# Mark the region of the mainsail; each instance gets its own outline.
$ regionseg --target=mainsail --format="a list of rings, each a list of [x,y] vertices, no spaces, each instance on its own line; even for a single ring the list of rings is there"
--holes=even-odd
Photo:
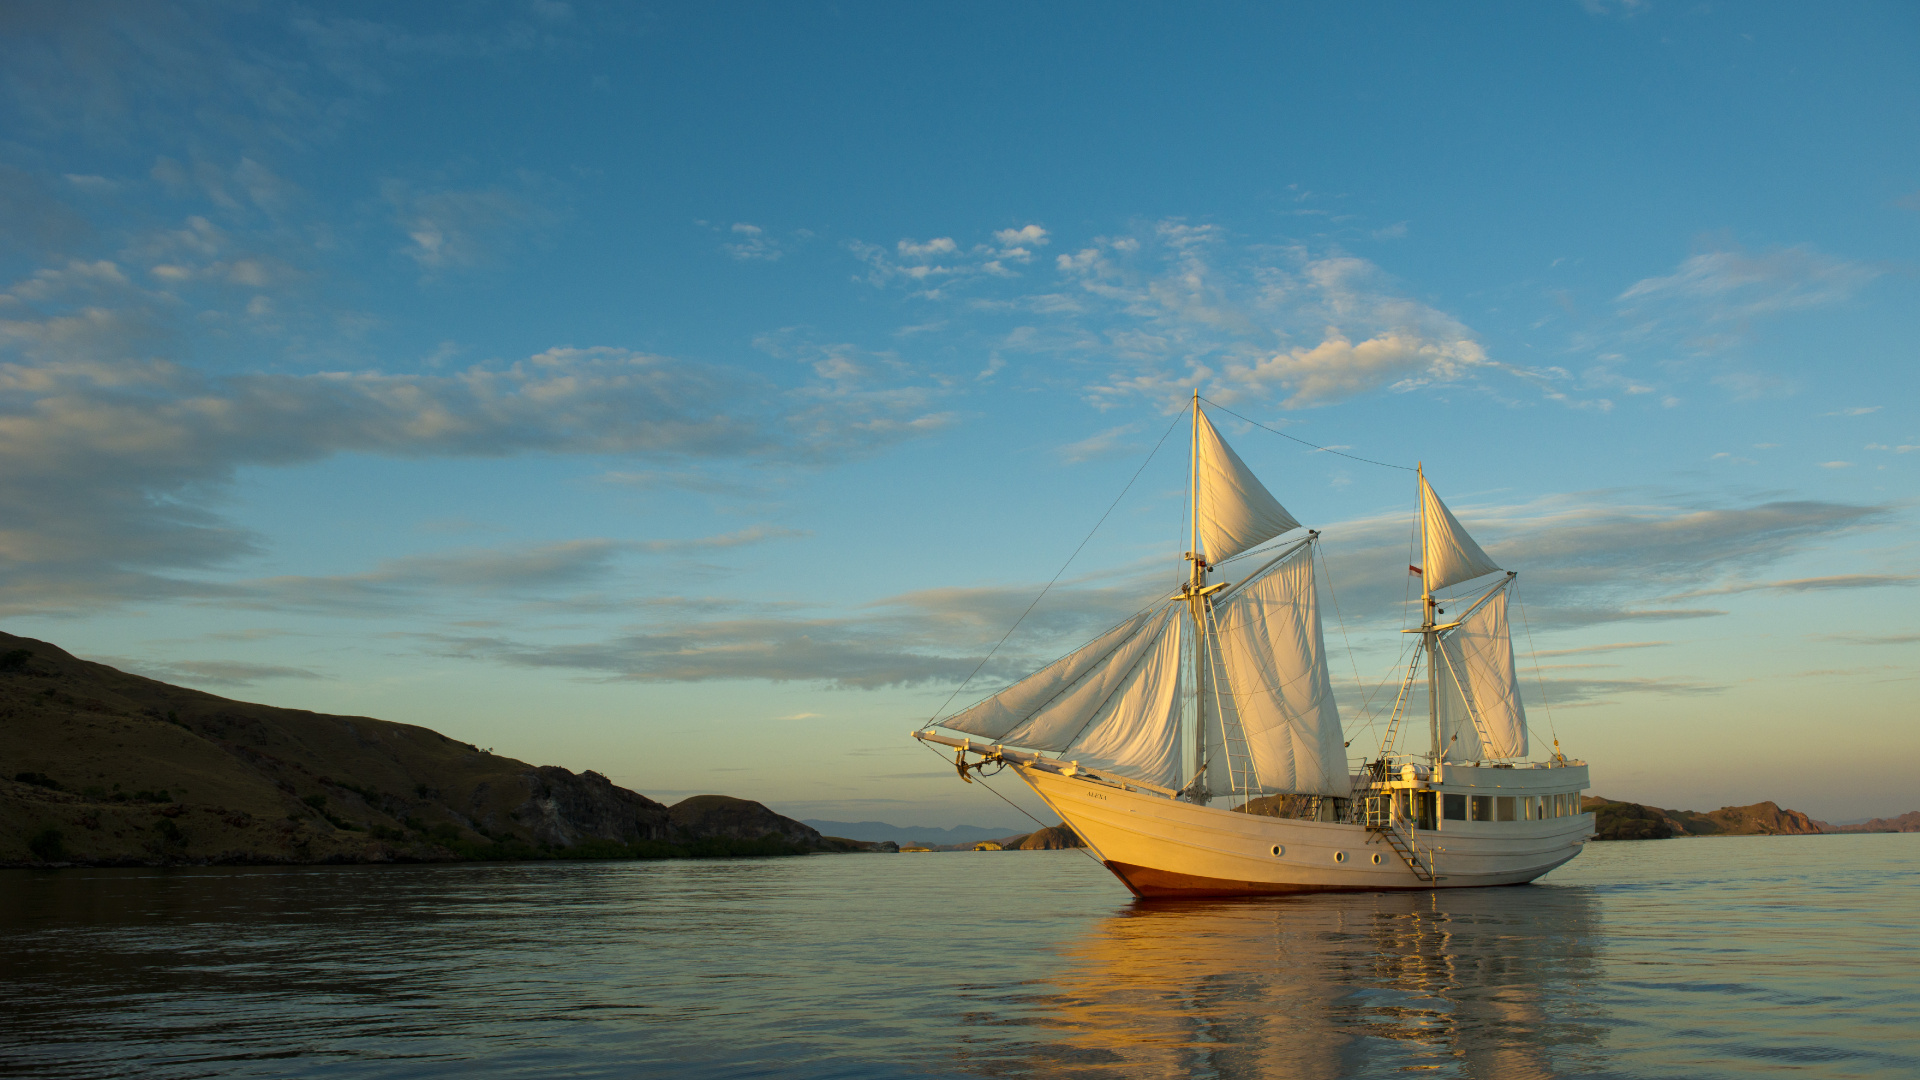
[[[1469,761],[1523,758],[1528,754],[1526,718],[1520,697],[1507,613],[1507,604],[1512,578],[1508,578],[1468,613],[1455,628],[1440,635],[1435,677],[1443,760]]]
[[[1087,645],[942,723],[945,727],[990,739],[995,743],[1052,752],[1138,780],[1169,787],[1179,783],[1178,723],[1181,694],[1182,625],[1176,604],[1168,603],[1129,619]]]
[[[1056,753],[1083,766],[1169,788],[1183,785],[1183,726],[1201,776],[1186,789],[1196,797],[1277,793],[1348,794],[1343,735],[1326,662],[1310,537],[1233,587],[1205,584],[1210,567],[1300,526],[1213,428],[1196,401],[1194,417],[1193,501],[1196,559],[1191,580],[1173,600],[1129,619],[1068,655],[940,724],[1002,745]],[[1189,723],[1182,725],[1188,671],[1197,681]]]
[[[1318,606],[1311,544],[1307,542],[1212,607],[1212,648],[1203,674],[1211,692],[1202,697],[1203,744],[1210,755],[1208,785],[1215,794],[1307,793],[1345,797],[1349,792],[1342,727],[1329,676]],[[1236,761],[1235,735],[1244,745],[1244,761]]]

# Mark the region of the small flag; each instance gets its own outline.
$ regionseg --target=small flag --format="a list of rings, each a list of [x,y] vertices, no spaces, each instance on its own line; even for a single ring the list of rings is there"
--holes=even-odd
[[[1421,568],[1410,564],[1409,566],[1409,570],[1412,575],[1419,576],[1423,576]]]

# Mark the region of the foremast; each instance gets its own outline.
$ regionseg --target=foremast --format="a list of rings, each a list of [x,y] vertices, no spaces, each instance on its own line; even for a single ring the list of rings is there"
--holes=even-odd
[[[1522,758],[1528,753],[1525,716],[1519,693],[1506,610],[1509,591],[1518,574],[1500,569],[1439,499],[1425,475],[1423,462],[1417,469],[1419,563],[1408,568],[1421,579],[1421,624],[1404,632],[1423,636],[1416,659],[1410,667],[1373,772],[1381,779],[1389,766],[1400,717],[1420,664],[1424,661],[1430,730],[1429,762],[1438,765],[1449,760],[1471,761]],[[1501,574],[1448,623],[1438,622],[1446,613],[1439,590],[1497,573]]]
[[[1436,764],[1442,759],[1438,708],[1439,687],[1436,676],[1437,667],[1435,663],[1438,637],[1435,620],[1436,603],[1430,583],[1431,578],[1424,570],[1430,563],[1427,553],[1426,509],[1425,504],[1427,486],[1424,474],[1424,462],[1417,463],[1417,497],[1419,502],[1418,519],[1422,524],[1420,555],[1423,621],[1421,626],[1422,642],[1427,680],[1430,729],[1430,762]]]
[[[1183,797],[1204,806],[1215,795],[1207,781],[1212,761],[1208,725],[1208,691],[1214,652],[1211,634],[1212,614],[1211,594],[1227,585],[1208,586],[1206,579],[1212,568],[1203,552],[1200,536],[1200,514],[1201,410],[1199,392],[1195,388],[1191,404],[1190,476],[1190,545],[1184,556],[1189,565],[1189,577],[1181,591],[1193,630],[1191,659],[1195,687],[1194,740],[1194,770],[1182,793]],[[1227,753],[1224,719],[1220,719],[1220,752]],[[1230,775],[1234,772],[1229,754],[1228,770]]]

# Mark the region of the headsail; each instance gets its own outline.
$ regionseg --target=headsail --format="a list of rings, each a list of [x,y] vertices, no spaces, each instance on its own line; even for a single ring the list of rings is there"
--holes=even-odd
[[[1510,578],[1463,618],[1458,626],[1440,636],[1436,669],[1434,673],[1443,761],[1499,760],[1525,757],[1529,751],[1525,713],[1520,697],[1506,608],[1511,585]]]
[[[1420,477],[1421,515],[1424,562],[1421,572],[1425,590],[1431,594],[1453,584],[1491,573],[1500,569],[1469,534],[1434,492],[1423,473]]]
[[[1164,786],[1177,784],[1179,771],[1177,745],[1182,625],[1175,604],[1168,604],[1129,619],[1086,646],[940,724],[1002,744],[1061,753],[1087,765]]]
[[[1297,527],[1301,524],[1277,501],[1219,435],[1198,405],[1196,398],[1194,443],[1195,496],[1195,524],[1207,560],[1214,565]]]
[[[1208,715],[1202,718],[1207,745],[1219,749],[1210,761],[1209,786],[1216,794],[1304,793],[1345,797],[1349,792],[1342,726],[1331,686],[1318,607],[1311,544],[1299,549],[1213,607],[1213,643],[1202,676],[1209,679]],[[1247,759],[1244,766],[1230,759],[1242,751]],[[1231,744],[1236,737],[1244,741],[1244,749]],[[1230,760],[1223,770],[1220,756]]]

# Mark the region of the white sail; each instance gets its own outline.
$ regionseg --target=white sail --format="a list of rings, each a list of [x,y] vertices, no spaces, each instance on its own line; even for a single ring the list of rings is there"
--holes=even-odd
[[[1112,661],[1114,654],[1139,638],[1147,625],[1165,617],[1162,611],[1145,611],[1131,618],[1086,645],[985,700],[944,721],[940,726],[1001,742],[1087,676]]]
[[[1420,478],[1424,564],[1421,569],[1425,590],[1435,593],[1450,585],[1500,570],[1461,525],[1435,493],[1423,474]]]
[[[1168,788],[1177,787],[1182,779],[1178,723],[1182,689],[1182,641],[1184,620],[1176,617],[1164,621],[1152,647],[1143,655],[1131,674],[1086,723],[1084,730],[1060,755],[1097,771],[1112,773]]]
[[[1208,562],[1215,564],[1298,527],[1299,523],[1268,491],[1219,435],[1196,403],[1195,437],[1195,503],[1196,527]]]
[[[1046,751],[1063,751],[1088,732],[1093,721],[1107,716],[1109,704],[1127,698],[1147,658],[1159,648],[1176,607],[1170,604],[1129,620],[1089,645],[947,721],[942,726],[992,739],[998,743]]]
[[[1529,751],[1524,707],[1520,698],[1507,614],[1508,586],[1503,584],[1493,595],[1468,614],[1458,627],[1441,635],[1436,677],[1441,739],[1444,761],[1473,761],[1524,758]]]
[[[1298,793],[1347,796],[1349,792],[1342,727],[1327,667],[1310,547],[1303,548],[1214,608],[1217,669],[1211,684],[1224,729],[1231,735],[1236,724],[1252,768],[1254,793]],[[1225,748],[1229,757],[1239,749],[1230,745]]]

